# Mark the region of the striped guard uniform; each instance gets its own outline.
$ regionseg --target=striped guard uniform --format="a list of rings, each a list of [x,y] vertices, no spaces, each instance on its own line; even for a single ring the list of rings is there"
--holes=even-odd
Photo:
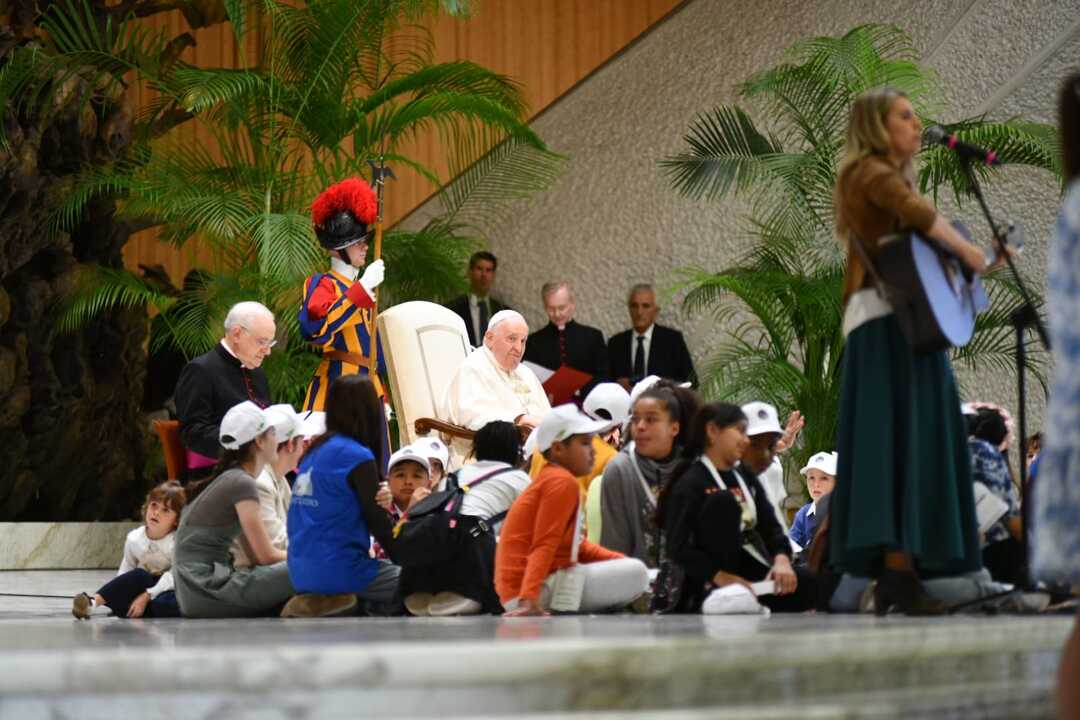
[[[362,285],[356,280],[358,269],[333,257],[330,273],[312,275],[305,282],[304,301],[299,314],[300,331],[303,339],[323,349],[323,358],[308,387],[303,406],[305,410],[324,411],[328,386],[338,376],[369,372],[365,361],[359,364],[349,361],[368,357],[374,323],[374,302]],[[378,344],[377,373],[386,374],[381,344]],[[380,397],[386,398],[381,383],[377,375],[373,380]],[[343,358],[342,354],[353,355],[350,359]]]

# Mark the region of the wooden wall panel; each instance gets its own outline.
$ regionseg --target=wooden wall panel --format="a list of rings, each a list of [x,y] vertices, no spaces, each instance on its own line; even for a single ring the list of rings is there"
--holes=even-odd
[[[429,26],[434,39],[437,61],[470,60],[521,82],[531,114],[539,113],[676,7],[683,0],[474,0],[473,17],[463,21],[442,15]],[[190,247],[182,253],[157,241],[153,231],[134,236],[125,249],[125,263],[134,269],[138,264],[163,264],[177,284],[191,267],[213,262],[204,249]],[[386,193],[386,217],[389,225],[395,223],[428,198],[436,188],[408,169],[397,169],[398,180],[389,184]],[[196,32],[197,47],[189,50],[184,58],[199,65],[235,67],[239,52],[230,29],[224,25]],[[446,180],[446,157],[434,131],[408,141],[399,151],[433,168]],[[150,20],[168,26],[176,35],[187,28],[178,12]],[[199,137],[201,130],[191,123],[180,132]]]

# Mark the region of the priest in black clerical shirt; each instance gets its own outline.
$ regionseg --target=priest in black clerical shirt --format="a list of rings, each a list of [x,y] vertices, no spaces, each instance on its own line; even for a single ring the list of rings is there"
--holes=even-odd
[[[523,359],[554,371],[563,365],[579,370],[594,377],[579,393],[582,397],[597,383],[606,381],[609,377],[607,349],[603,335],[600,330],[579,324],[573,320],[575,301],[570,285],[565,282],[553,282],[543,285],[542,292],[544,307],[550,321],[546,326],[529,335]]]
[[[221,420],[229,408],[249,399],[262,407],[269,405],[271,399],[267,378],[260,366],[275,343],[276,326],[273,315],[269,309],[257,302],[242,302],[232,307],[225,318],[225,337],[208,352],[194,359],[184,367],[176,386],[175,399],[182,440],[186,450],[187,480],[208,476],[221,451],[219,428]]]

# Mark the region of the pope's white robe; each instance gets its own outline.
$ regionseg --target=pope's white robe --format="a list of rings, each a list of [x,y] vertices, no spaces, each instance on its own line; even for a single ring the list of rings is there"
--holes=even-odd
[[[481,346],[472,352],[460,365],[446,388],[441,405],[440,418],[475,431],[492,421],[512,422],[523,414],[542,417],[552,408],[537,376],[523,364],[510,372],[503,370],[487,347]],[[471,450],[471,442],[455,438],[450,446],[451,455],[450,460],[451,470],[460,467]]]

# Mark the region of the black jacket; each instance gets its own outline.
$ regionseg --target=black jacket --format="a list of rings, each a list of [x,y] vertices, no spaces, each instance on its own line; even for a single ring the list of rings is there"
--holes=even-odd
[[[183,369],[176,386],[175,399],[178,419],[181,425],[181,436],[185,447],[210,458],[216,458],[220,456],[219,428],[222,418],[229,409],[243,401],[250,399],[263,408],[270,404],[270,391],[265,373],[260,369],[249,370],[242,367],[240,361],[232,356],[219,342],[213,349],[189,362]]]
[[[697,382],[691,357],[682,333],[677,330],[656,324],[654,328],[645,372],[642,376],[651,374],[679,382]],[[630,329],[612,336],[608,344],[608,352],[610,372],[613,378],[628,378],[635,382],[642,378],[633,376],[631,347],[636,345],[634,329]]]
[[[790,544],[764,489],[757,477],[740,467],[732,472],[739,472],[753,497],[757,513],[757,524],[744,539],[741,527],[741,508],[731,491],[740,488],[730,473],[722,473],[721,477],[729,487],[728,491],[720,490],[704,463],[696,461],[680,477],[663,501],[665,544],[665,558],[679,566],[685,577],[679,604],[682,610],[693,611],[699,609],[704,597],[703,589],[720,570],[734,574],[745,575],[746,553],[741,546],[749,539],[758,547],[763,547],[770,563],[777,554],[791,556]],[[768,568],[760,567],[760,575],[764,577]]]
[[[571,321],[565,327],[566,353],[566,365],[591,375],[595,379],[584,387],[582,395],[587,394],[594,384],[610,380],[606,343],[600,330]],[[529,336],[523,359],[555,371],[561,366],[558,329],[554,324],[550,323]]]
[[[482,344],[485,328],[481,330],[478,337],[474,328],[469,305],[469,297],[467,294],[458,297],[447,303],[446,306],[464,319],[471,346],[478,347]],[[493,297],[489,297],[489,318],[498,312],[510,308]]]

